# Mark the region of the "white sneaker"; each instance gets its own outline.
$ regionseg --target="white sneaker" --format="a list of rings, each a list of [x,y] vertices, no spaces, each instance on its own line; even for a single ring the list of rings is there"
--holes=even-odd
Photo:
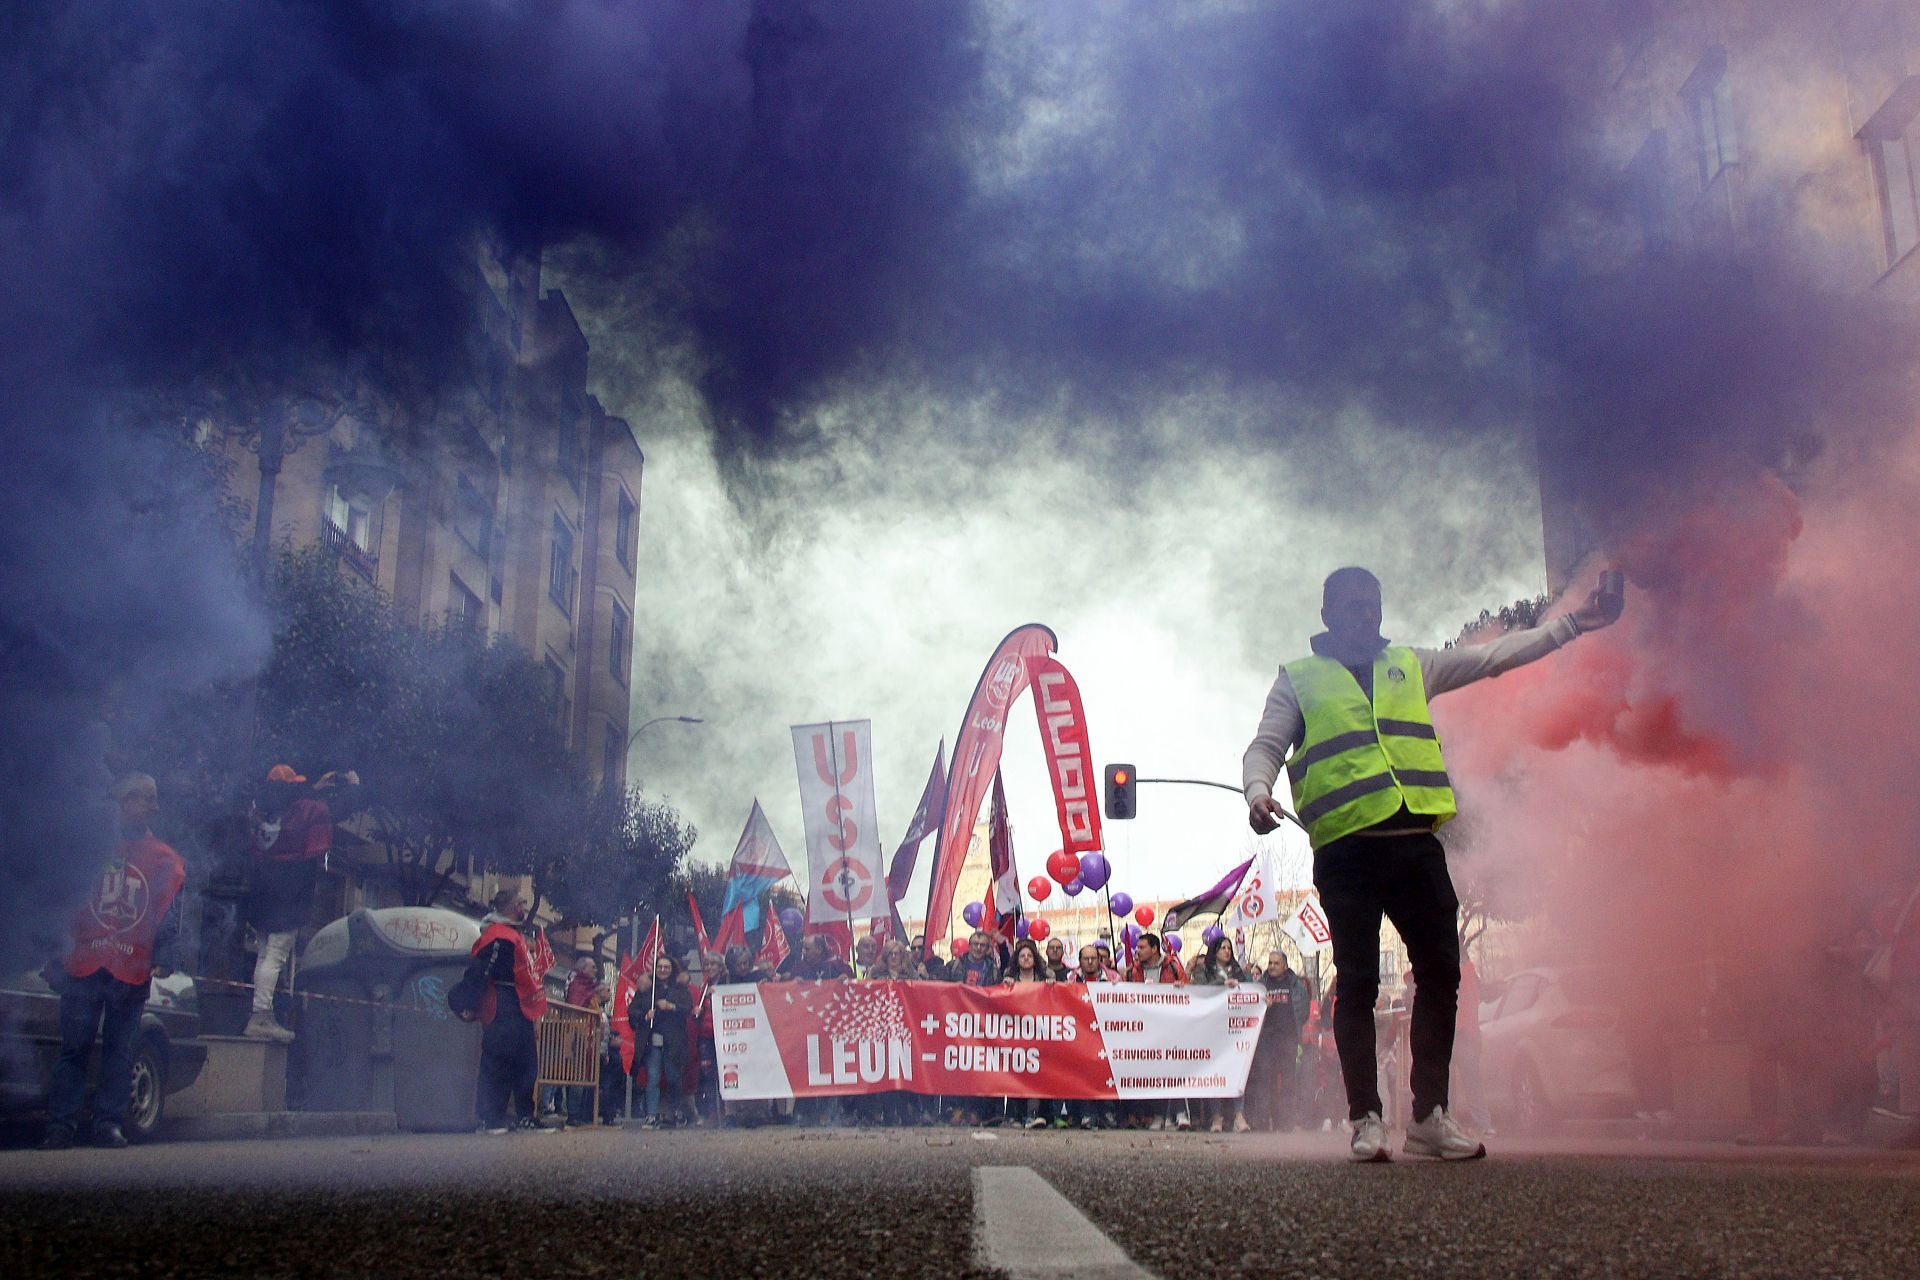
[[[1444,1160],[1466,1160],[1484,1158],[1487,1153],[1483,1143],[1466,1133],[1444,1107],[1435,1107],[1426,1119],[1415,1122],[1408,1127],[1404,1148],[1405,1154],[1438,1158]]]
[[[1378,1112],[1371,1112],[1353,1124],[1349,1158],[1352,1162],[1387,1162],[1391,1160],[1385,1124]]]
[[[295,1038],[295,1033],[279,1024],[270,1013],[254,1013],[250,1017],[242,1034],[249,1038],[273,1040],[282,1043],[291,1043]]]
[[[1233,1130],[1236,1133],[1246,1133],[1251,1131],[1251,1127],[1243,1115],[1235,1118]]]
[[[1182,1111],[1177,1115],[1174,1126],[1179,1131],[1185,1132],[1191,1130],[1191,1120],[1188,1112]]]
[[[1165,1117],[1163,1116],[1153,1116],[1149,1122],[1148,1127],[1149,1131],[1162,1131],[1167,1127]]]

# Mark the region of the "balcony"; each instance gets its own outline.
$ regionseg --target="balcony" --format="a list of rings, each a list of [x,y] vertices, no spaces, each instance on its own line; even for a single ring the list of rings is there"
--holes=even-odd
[[[377,582],[378,556],[358,545],[348,533],[337,525],[329,518],[322,518],[321,543],[332,551],[350,568],[370,583]]]

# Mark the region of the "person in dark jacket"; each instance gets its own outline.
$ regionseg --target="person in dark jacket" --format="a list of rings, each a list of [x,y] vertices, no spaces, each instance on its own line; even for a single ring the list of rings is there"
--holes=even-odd
[[[1003,976],[1001,965],[994,948],[993,936],[983,930],[977,930],[970,936],[965,954],[957,957],[948,969],[948,980],[964,985],[979,987],[991,987],[999,985]]]
[[[59,999],[60,1050],[55,1063],[48,1108],[50,1122],[40,1149],[55,1150],[72,1146],[87,1097],[89,1066],[97,1034],[101,1051],[100,1073],[93,1092],[92,1139],[96,1146],[121,1149],[129,1144],[123,1128],[130,1099],[139,1025],[152,977],[170,973],[179,925],[178,895],[185,878],[185,864],[174,851],[152,834],[150,823],[159,808],[155,780],[146,774],[129,774],[116,781],[112,794],[118,805],[123,839],[103,869],[87,906],[75,914],[65,959],[48,970]]]
[[[671,955],[662,954],[655,962],[650,989],[635,993],[628,1014],[639,1046],[643,1049],[647,1079],[645,1089],[645,1123],[650,1126],[682,1118],[683,1072],[689,1053],[691,996],[680,965]]]
[[[1213,985],[1236,986],[1245,980],[1246,974],[1235,957],[1233,940],[1223,933],[1207,946],[1201,958],[1189,972],[1190,981],[1196,985]],[[1211,1132],[1222,1132],[1230,1113],[1236,1131],[1245,1132],[1248,1126],[1243,1113],[1244,1098],[1233,1100],[1206,1098],[1192,1099],[1189,1105],[1193,1123]]]
[[[307,921],[319,867],[332,846],[333,819],[326,803],[305,789],[306,779],[285,763],[272,767],[248,816],[253,855],[252,878],[245,916],[257,939],[251,1015],[243,1034],[287,1043],[295,1034],[275,1019],[273,1003],[280,976],[293,950],[299,928]]]
[[[1300,1040],[1312,1006],[1312,990],[1304,978],[1290,969],[1287,953],[1277,947],[1269,953],[1267,964],[1253,981],[1264,993],[1266,1009],[1246,1087],[1244,1116],[1251,1126],[1267,1132],[1294,1127],[1297,1122],[1299,1083],[1298,1067]]]

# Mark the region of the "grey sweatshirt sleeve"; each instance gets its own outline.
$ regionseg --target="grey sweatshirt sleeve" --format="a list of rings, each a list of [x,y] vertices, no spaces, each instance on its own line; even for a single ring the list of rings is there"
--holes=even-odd
[[[1286,672],[1282,667],[1269,693],[1256,734],[1243,755],[1243,792],[1249,804],[1270,795],[1286,755],[1300,738],[1304,726],[1298,702]]]
[[[1415,649],[1427,694],[1430,698],[1535,661],[1565,645],[1580,633],[1571,618],[1564,615],[1540,627],[1506,634],[1486,644],[1442,649]]]

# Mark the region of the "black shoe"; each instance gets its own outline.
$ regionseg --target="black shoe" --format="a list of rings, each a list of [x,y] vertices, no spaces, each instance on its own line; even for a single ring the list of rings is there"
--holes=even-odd
[[[98,1148],[111,1149],[121,1149],[129,1146],[129,1141],[119,1125],[109,1123],[95,1127],[93,1135],[93,1145]]]
[[[65,1125],[55,1125],[48,1128],[37,1148],[42,1151],[49,1151],[70,1149],[74,1144],[74,1131]]]

